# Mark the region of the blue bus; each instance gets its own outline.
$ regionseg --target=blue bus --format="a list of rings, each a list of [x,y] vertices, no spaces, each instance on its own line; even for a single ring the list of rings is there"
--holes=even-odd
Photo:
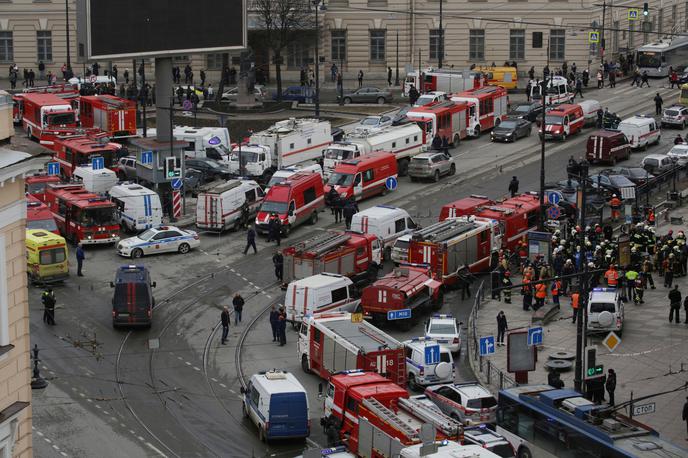
[[[517,458],[588,458],[624,458],[628,457],[649,458],[688,457],[688,451],[659,437],[658,433],[647,426],[617,413],[610,412],[607,405],[596,405],[576,391],[568,389],[556,389],[548,385],[525,385],[499,391],[497,417],[497,432],[507,438],[516,452]]]

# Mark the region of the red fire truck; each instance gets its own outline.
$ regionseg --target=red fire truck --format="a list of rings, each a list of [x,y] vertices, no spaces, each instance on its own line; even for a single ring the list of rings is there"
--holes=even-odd
[[[44,173],[28,176],[25,180],[25,192],[35,197],[40,201],[45,202],[45,193],[46,187],[50,184],[58,184],[61,182],[60,177],[48,175]]]
[[[26,225],[26,229],[40,229],[53,232],[59,236],[59,231],[52,213],[46,204],[34,196],[29,194],[26,199],[27,210]]]
[[[485,196],[479,195],[472,195],[445,205],[441,209],[439,220],[440,222],[450,218],[454,218],[462,216],[472,215],[475,209],[482,206],[489,205],[492,201]]]
[[[460,441],[463,435],[463,427],[459,421],[449,417],[443,413],[423,395],[411,397],[405,389],[376,373],[357,371],[346,371],[330,377],[324,404],[325,419],[321,422],[326,425],[333,423],[339,426],[340,438],[347,443],[349,451],[362,457],[381,458],[398,456],[403,447],[421,442],[420,433],[421,426],[425,423],[431,423],[435,428],[436,440],[450,439]]]
[[[54,154],[54,159],[61,164],[60,171],[61,175],[66,178],[70,178],[76,167],[84,165],[90,165],[93,157],[102,157],[104,161],[104,167],[118,172],[117,161],[117,153],[123,146],[119,144],[105,141],[103,138],[97,139],[83,135],[74,135],[65,137],[55,137],[53,146]]]
[[[558,139],[565,141],[567,137],[581,131],[584,126],[585,120],[583,110],[581,106],[577,104],[560,104],[558,106],[548,109],[545,116],[545,139]],[[539,132],[542,137],[542,126],[540,126]]]
[[[354,322],[351,314],[342,312],[321,313],[317,317],[307,315],[301,324],[298,341],[298,353],[304,372],[314,372],[325,380],[331,375],[344,370],[358,369],[377,372],[401,386],[406,383],[405,348],[403,344],[366,321]]]
[[[13,120],[15,124],[21,124],[24,109],[23,104],[23,98],[26,93],[36,93],[53,94],[59,97],[70,101],[70,103],[75,110],[78,110],[79,93],[71,84],[60,84],[59,85],[45,86],[29,88],[24,89],[21,93],[13,94]]]
[[[456,95],[451,98],[451,101],[471,103],[473,107],[469,110],[468,127],[468,135],[472,137],[479,137],[481,133],[490,129],[498,125],[501,121],[505,119],[508,111],[508,99],[507,90],[499,86],[486,86],[480,88],[467,90]]]
[[[55,137],[62,130],[73,130],[77,128],[75,112],[69,101],[65,100],[54,94],[40,93],[28,93],[23,95],[23,108],[22,121],[23,127],[29,137],[33,139],[37,139],[42,145],[52,145]]]
[[[327,231],[293,245],[283,250],[284,263],[283,280],[284,284],[324,272],[341,274],[350,277],[355,282],[368,282],[376,280],[378,270],[382,264],[382,243],[375,234],[362,234],[350,232]]]
[[[120,227],[115,216],[116,205],[108,199],[88,191],[81,185],[69,184],[51,184],[46,189],[46,202],[55,217],[61,235],[75,243],[81,243],[85,245],[116,243],[119,239]]]
[[[480,72],[461,70],[452,70],[427,68],[419,74],[417,70],[408,73],[404,82],[403,95],[408,96],[412,84],[420,93],[425,93],[433,91],[441,91],[449,93],[464,91],[471,88],[480,87],[483,83]]]
[[[442,101],[409,110],[406,115],[410,120],[415,121],[431,140],[436,135],[447,138],[454,146],[458,145],[460,140],[464,138],[468,135],[468,127],[469,113],[473,105],[467,102],[462,102]]]
[[[496,223],[488,220],[471,217],[460,217],[446,220],[426,227],[413,233],[408,249],[409,262],[429,265],[435,279],[440,281],[445,285],[453,285],[458,282],[462,273],[467,269],[471,272],[483,272],[489,270],[493,250],[497,250],[501,244],[495,230]]]
[[[431,270],[426,266],[402,265],[364,289],[361,296],[361,305],[365,314],[371,316],[375,324],[381,324],[388,321],[388,312],[406,310],[410,311],[404,317],[393,321],[404,330],[410,330],[413,324],[417,322],[421,313],[440,309],[443,303],[443,296],[442,283],[433,279]]]
[[[80,119],[82,127],[91,128],[99,128],[109,136],[119,138],[136,136],[136,104],[132,101],[109,95],[98,95],[96,96],[82,96],[80,104]]]

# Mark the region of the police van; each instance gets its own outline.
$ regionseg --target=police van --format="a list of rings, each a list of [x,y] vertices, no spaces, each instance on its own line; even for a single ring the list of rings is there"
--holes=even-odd
[[[589,295],[587,310],[587,332],[593,333],[614,331],[621,338],[624,319],[624,306],[620,296],[620,292],[615,288],[594,288]]]
[[[240,388],[243,395],[243,414],[258,426],[260,440],[265,442],[275,439],[305,438],[309,436],[310,432],[308,397],[305,389],[299,382],[294,375],[288,372],[274,369],[253,375],[245,388]]]
[[[156,282],[151,281],[150,273],[146,267],[141,265],[124,265],[117,269],[114,282],[109,283],[114,290],[112,302],[112,319],[114,329],[121,326],[134,327],[150,327],[152,323],[152,317],[155,300],[151,289],[156,287]]]
[[[378,205],[359,212],[353,215],[351,226],[351,231],[377,235],[383,243],[385,259],[390,259],[392,248],[395,242],[399,237],[410,233],[420,227],[415,223],[406,210],[396,207],[384,205]]]
[[[116,215],[122,228],[124,228],[130,232],[136,232],[162,225],[162,207],[159,195],[154,191],[139,184],[133,184],[129,183],[114,186],[109,190],[110,199],[117,205]]]
[[[406,367],[408,374],[408,380],[409,388],[416,391],[420,390],[422,386],[436,384],[453,382],[455,378],[455,371],[454,362],[451,351],[446,347],[441,345],[435,340],[424,337],[418,337],[403,342],[406,349]],[[426,364],[426,347],[439,347],[439,356],[435,363]]]

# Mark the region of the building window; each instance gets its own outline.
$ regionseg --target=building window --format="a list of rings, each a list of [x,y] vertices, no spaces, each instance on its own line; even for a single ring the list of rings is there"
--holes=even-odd
[[[2,31],[0,34],[0,61],[5,62],[12,62],[14,58],[13,55],[13,33],[10,31]]]
[[[207,70],[221,70],[222,67],[223,57],[227,55],[226,53],[214,53],[210,54],[207,54],[206,59],[206,66]],[[229,61],[228,57],[226,61]]]
[[[8,263],[6,248],[6,238],[4,235],[0,235],[0,346],[6,346],[10,344],[9,337],[9,327],[8,323],[9,315],[9,298],[7,280],[9,273],[7,269]]]
[[[179,55],[173,57],[173,61],[178,62],[190,62],[189,56],[187,55]]]
[[[429,58],[432,60],[439,60],[440,56],[444,47],[444,41],[441,36],[441,29],[431,29],[429,33]]]
[[[510,44],[509,55],[511,60],[521,60],[525,59],[525,30],[519,29],[511,29],[510,32]]]
[[[469,32],[469,60],[475,60],[480,61],[484,60],[485,37],[485,33],[483,29],[471,29]]]
[[[386,30],[369,30],[370,42],[370,58],[371,62],[385,62]]]
[[[309,58],[309,50],[308,46],[301,42],[294,42],[289,45],[287,55],[287,66],[293,68],[299,68],[307,65],[310,63]]]
[[[561,29],[555,29],[550,31],[550,60],[565,60],[565,30]]]
[[[37,57],[38,61],[48,62],[52,61],[52,31],[37,31]]]
[[[331,60],[338,62],[346,62],[346,46],[347,30],[331,30]]]

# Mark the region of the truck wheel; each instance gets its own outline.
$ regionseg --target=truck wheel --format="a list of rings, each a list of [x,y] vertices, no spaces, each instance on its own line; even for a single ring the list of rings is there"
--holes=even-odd
[[[190,247],[189,244],[185,243],[182,243],[179,247],[178,249],[179,253],[184,254],[188,253],[190,251]]]
[[[302,355],[301,363],[302,369],[305,373],[310,374],[311,372],[310,367],[309,369],[308,358],[306,354]]]
[[[481,126],[476,126],[476,128],[474,130],[474,137],[480,137],[481,132],[480,127]]]
[[[567,136],[565,132],[562,134],[561,141],[564,142],[565,142],[567,138]]]
[[[409,374],[408,377],[408,384],[409,388],[413,391],[420,391],[420,387],[417,383],[414,374]]]
[[[409,161],[406,159],[402,159],[398,164],[398,175],[401,176],[407,176],[408,174]]]
[[[531,458],[533,457],[532,453],[526,446],[522,446],[518,451],[517,453],[517,457],[520,458]]]
[[[450,166],[450,170],[449,175],[451,176],[455,175],[456,171],[456,167],[455,164],[453,164]]]
[[[453,142],[452,144],[454,148],[456,148],[458,147],[460,142],[460,138],[459,134],[455,134],[453,138]]]
[[[612,156],[610,162],[612,166],[615,166],[617,162],[616,157],[614,156]]]
[[[317,211],[314,211],[311,215],[309,219],[309,223],[310,225],[314,225],[316,224],[318,220],[318,216]]]
[[[133,259],[137,259],[142,257],[143,256],[143,252],[141,249],[137,248],[132,251],[131,256]]]

